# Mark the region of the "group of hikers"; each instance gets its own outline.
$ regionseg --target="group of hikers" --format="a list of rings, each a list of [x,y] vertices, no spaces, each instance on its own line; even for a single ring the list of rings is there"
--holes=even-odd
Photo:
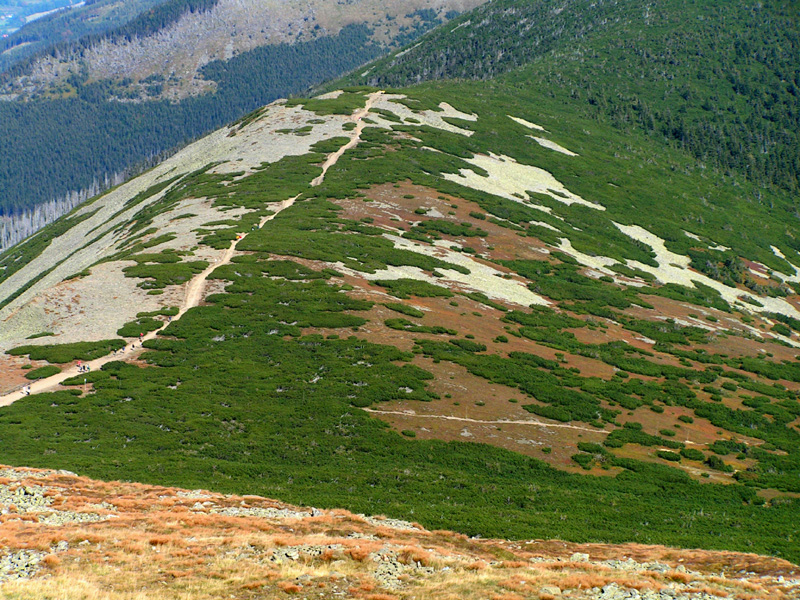
[[[80,359],[77,363],[78,373],[87,373],[91,371],[91,368],[89,364],[84,364]],[[32,392],[30,384],[22,388],[23,395],[29,396]],[[144,334],[140,332],[139,337],[139,346],[142,347]],[[123,346],[119,351],[120,353],[124,353],[128,346]],[[132,351],[136,346],[135,342],[131,343],[130,350]],[[118,351],[116,350],[112,350],[112,354],[116,355]],[[168,322],[171,322],[171,317],[168,317]]]
[[[139,335],[139,346],[142,347],[143,339],[143,335],[141,332]],[[119,351],[120,353],[124,353],[126,351],[127,347],[128,346],[123,346]],[[131,342],[130,350],[133,351],[136,346],[135,342],[133,342],[132,344]],[[117,350],[112,350],[112,355],[116,355],[118,351]]]

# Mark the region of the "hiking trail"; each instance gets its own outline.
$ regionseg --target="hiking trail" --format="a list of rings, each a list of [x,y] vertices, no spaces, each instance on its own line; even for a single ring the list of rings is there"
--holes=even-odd
[[[112,361],[136,359],[144,351],[141,342],[153,339],[169,324],[179,319],[190,309],[198,306],[204,297],[205,285],[208,277],[219,267],[229,263],[235,254],[238,243],[247,237],[248,233],[243,233],[235,239],[220,257],[203,271],[195,276],[186,284],[184,298],[177,314],[169,321],[164,323],[159,329],[149,332],[139,340],[135,339],[131,346],[96,359],[81,362],[93,371]],[[363,119],[375,102],[384,92],[378,91],[369,95],[364,107],[353,113],[348,119],[357,125],[350,133],[350,141],[328,156],[322,166],[322,173],[310,182],[311,187],[319,186],[330,168],[335,165],[344,153],[358,144],[365,125]],[[81,374],[76,363],[51,377],[33,381],[25,386],[0,397],[0,407],[7,406],[28,395],[24,390],[28,387],[31,395],[52,390],[66,380]],[[262,218],[258,225],[259,229],[283,211],[292,206],[300,194],[269,207],[275,212]]]

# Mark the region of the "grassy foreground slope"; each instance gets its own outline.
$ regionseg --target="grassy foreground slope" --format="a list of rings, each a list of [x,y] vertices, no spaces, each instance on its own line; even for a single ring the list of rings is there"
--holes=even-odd
[[[534,540],[521,542],[473,538],[447,531],[428,531],[411,522],[308,507],[302,508],[255,496],[240,496],[121,482],[102,482],[61,472],[0,467],[5,483],[0,484],[4,507],[15,501],[17,509],[6,514],[0,533],[0,540],[18,567],[17,574],[0,574],[0,592],[7,598],[49,598],[57,588],[59,600],[83,600],[88,597],[127,600],[134,593],[152,600],[242,598],[282,598],[374,600],[533,598],[558,590],[576,599],[598,598],[590,587],[638,591],[662,598],[680,596],[736,597],[790,600],[799,584],[795,565],[780,559],[752,554],[687,550],[638,544],[618,546]]]
[[[322,154],[268,164],[250,174],[216,175],[211,168],[187,175],[178,197],[209,198],[217,206],[253,210],[300,193],[299,201],[241,242],[235,261],[213,272],[226,289],[167,327],[140,364],[113,363],[87,376],[92,390],[84,395],[82,376],[71,390],[27,398],[0,411],[0,458],[3,462],[74,470],[97,477],[277,496],[285,501],[395,516],[487,537],[558,537],[575,541],[631,541],[755,551],[798,561],[800,448],[796,317],[793,265],[800,263],[784,204],[742,203],[756,190],[752,182],[728,187],[723,177],[690,169],[694,159],[680,150],[575,114],[556,99],[522,94],[507,82],[428,84],[376,104],[358,146],[346,152],[318,187],[309,187]],[[443,364],[465,382],[487,381],[509,392],[543,423],[577,427],[565,445],[591,474],[570,473],[527,454],[485,444],[413,438],[428,433],[420,429],[401,435],[363,410],[395,401],[440,408],[453,402],[435,391]],[[663,236],[675,257],[700,252],[719,258],[715,274],[671,266],[632,226]],[[202,243],[223,249],[252,218],[231,219],[206,235]],[[359,104],[357,90],[336,99],[303,102],[320,117]],[[764,276],[737,270],[724,261],[743,256]],[[662,280],[676,269],[688,275],[684,285]],[[377,303],[407,306],[385,319]],[[697,217],[675,224],[674,209]],[[460,402],[495,402],[465,393]],[[292,136],[308,133],[300,128],[274,134]],[[515,172],[525,173],[513,194]],[[331,140],[319,152],[339,147]]]

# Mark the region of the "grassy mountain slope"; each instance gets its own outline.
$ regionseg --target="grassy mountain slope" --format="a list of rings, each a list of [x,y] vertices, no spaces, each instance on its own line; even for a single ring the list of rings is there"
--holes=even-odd
[[[217,92],[177,103],[159,100],[140,103],[120,102],[109,99],[115,88],[100,82],[82,85],[77,98],[42,101],[0,103],[0,152],[9,158],[0,165],[0,179],[5,187],[0,203],[0,213],[11,214],[68,191],[84,189],[107,173],[122,171],[175,149],[191,139],[233,120],[275,98],[299,92],[317,81],[334,76],[380,53],[380,48],[371,43],[367,27],[350,26],[337,35],[306,42],[265,47],[222,64],[214,62],[206,67],[209,77],[217,86]]]
[[[8,387],[50,361],[71,372],[84,351],[60,343],[134,336],[167,320],[160,308],[181,305],[185,283],[236,243],[233,261],[215,268],[206,303],[170,323],[145,349],[63,382],[67,389],[25,397],[0,411],[0,458],[8,463],[76,470],[91,476],[276,496],[287,501],[385,514],[472,534],[509,537],[554,536],[573,541],[636,542],[756,551],[797,561],[800,461],[797,255],[784,204],[750,202],[757,186],[694,169],[692,156],[640,133],[628,134],[572,111],[559,100],[495,81],[428,84],[394,95],[356,89],[330,97],[276,104],[189,147],[169,162],[85,207],[2,257],[3,347],[30,344],[4,359]],[[71,312],[75,297],[93,307],[89,321]],[[693,217],[676,223],[663,204]],[[370,101],[368,116],[352,117]]]
[[[285,43],[306,42],[337,34],[346,25],[365,24],[372,27],[373,43],[390,47],[401,45],[458,13],[479,4],[480,0],[417,0],[401,3],[378,3],[368,0],[338,4],[323,0],[294,5],[278,2],[235,2],[231,0],[169,0],[141,12],[133,20],[97,34],[87,34],[61,44],[50,44],[28,58],[3,70],[2,82],[6,92],[23,98],[50,97],[68,94],[77,74],[82,74],[89,82],[111,81],[121,97],[128,99],[158,98],[175,100],[213,90],[213,83],[206,80],[201,72],[203,66],[216,60],[224,61],[261,47]],[[63,26],[54,23],[52,33],[58,33]],[[6,45],[11,47],[19,40],[7,40]]]
[[[487,4],[428,35],[421,44],[383,60],[349,80],[383,86],[404,86],[421,80],[455,78],[488,79],[524,66],[507,77],[524,91],[533,87],[552,97],[560,99],[587,116],[609,122],[624,131],[641,131],[689,152],[698,162],[698,167],[707,167],[797,192],[800,169],[800,83],[797,66],[800,44],[798,4],[779,0],[758,3],[673,0],[646,5],[628,0],[619,2],[574,0],[557,5],[541,1],[522,3],[511,0],[499,0]]]

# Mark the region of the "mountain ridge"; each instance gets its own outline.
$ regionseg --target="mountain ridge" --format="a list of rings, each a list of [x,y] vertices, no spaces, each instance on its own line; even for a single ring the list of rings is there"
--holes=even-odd
[[[375,43],[391,46],[404,37],[413,37],[413,29],[426,29],[479,4],[481,0],[418,0],[400,5],[371,3],[365,0],[335,5],[323,2],[307,2],[302,5],[284,2],[254,3],[241,0],[215,0],[211,2],[193,2],[178,0],[173,3],[184,7],[181,12],[169,13],[172,18],[140,32],[134,23],[75,46],[50,51],[50,55],[40,56],[24,67],[25,72],[7,74],[4,78],[5,93],[26,98],[41,95],[49,88],[69,88],[68,82],[82,76],[88,83],[109,80],[115,82],[121,99],[169,99],[175,101],[214,90],[214,81],[203,77],[202,67],[212,62],[224,62],[262,46],[313,40],[322,36],[335,36],[345,26],[366,24],[371,27],[370,35]],[[125,27],[134,29],[135,33],[127,33]],[[140,20],[147,20],[149,13],[145,13]],[[163,8],[160,4],[152,12]]]
[[[8,158],[0,164],[2,249],[40,225],[48,213],[35,207],[47,201],[63,214],[75,205],[74,198],[86,199],[112,184],[150,167],[189,142],[279,97],[290,96],[324,80],[334,77],[476,4],[478,0],[424,0],[386,5],[369,0],[340,4],[316,0],[304,3],[258,2],[239,0],[205,3],[192,0],[171,0],[143,13],[126,25],[67,44],[57,44],[42,56],[2,76],[6,90],[0,103],[0,152]],[[96,3],[84,8],[89,12],[106,8]]]

